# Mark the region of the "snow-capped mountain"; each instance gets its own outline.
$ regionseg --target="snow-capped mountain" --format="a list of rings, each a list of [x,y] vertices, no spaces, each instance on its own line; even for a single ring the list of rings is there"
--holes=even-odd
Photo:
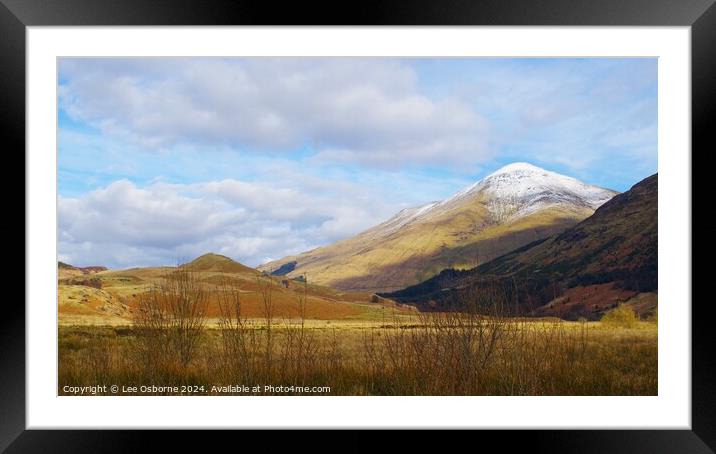
[[[467,268],[483,263],[523,245],[562,231],[591,215],[594,210],[618,193],[613,191],[584,183],[572,178],[525,163],[514,163],[501,168],[444,200],[402,210],[386,221],[351,238],[301,254],[265,264],[260,269],[272,272],[285,263],[295,261],[296,265],[287,276],[307,274],[313,282],[345,290],[366,290],[370,291],[393,290],[414,284],[435,274],[448,267]]]
[[[497,222],[513,221],[545,209],[555,207],[576,210],[587,209],[593,211],[617,194],[617,192],[581,182],[577,179],[546,170],[528,163],[519,162],[504,166],[481,180],[459,191],[448,199],[402,210],[392,218],[371,230],[388,234],[413,223],[428,220],[456,210],[476,199],[482,199],[493,220]]]
[[[451,303],[463,288],[482,284],[484,276],[489,276],[490,282],[522,283],[522,289],[513,294],[515,306],[523,304],[520,310],[539,316],[553,316],[574,320],[583,317],[589,320],[597,320],[617,304],[624,301],[642,317],[656,314],[658,300],[658,175],[654,174],[638,183],[629,190],[612,198],[597,209],[593,215],[578,224],[540,242],[536,242],[467,271],[457,272],[446,270],[434,277],[418,284],[384,296],[402,303],[411,303],[416,305]],[[601,199],[595,198],[593,203],[599,203]]]

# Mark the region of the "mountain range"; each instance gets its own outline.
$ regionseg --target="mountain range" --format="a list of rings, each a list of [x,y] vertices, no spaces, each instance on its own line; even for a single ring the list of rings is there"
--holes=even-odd
[[[569,319],[581,317],[594,319],[621,302],[633,304],[640,315],[650,315],[655,309],[658,284],[658,177],[656,173],[636,184],[627,192],[617,195],[597,209],[592,216],[560,233],[533,242],[489,262],[468,270],[447,269],[436,276],[417,285],[381,296],[403,302],[409,302],[426,307],[444,308],[460,299],[467,289],[484,288],[497,285],[511,295],[512,302],[531,315],[554,315]]]
[[[559,233],[592,215],[597,208],[615,196],[618,192],[581,182],[573,178],[549,171],[527,163],[513,163],[502,168],[446,199],[403,210],[388,220],[353,237],[319,248],[262,265],[259,270],[290,277],[306,276],[310,282],[346,291],[386,292],[401,289],[427,280],[446,269],[471,269],[520,247]]]

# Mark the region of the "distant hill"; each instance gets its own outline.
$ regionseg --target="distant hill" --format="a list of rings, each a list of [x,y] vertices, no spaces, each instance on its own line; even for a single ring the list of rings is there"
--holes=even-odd
[[[265,312],[263,289],[269,288],[273,315],[279,319],[299,317],[299,298],[305,298],[306,317],[310,319],[339,319],[355,317],[378,316],[383,317],[381,310],[413,312],[413,307],[400,308],[391,301],[378,300],[374,301],[370,293],[344,292],[285,277],[268,275],[221,255],[210,253],[178,266],[189,268],[198,285],[206,292],[209,303],[208,316],[215,321],[221,314],[218,301],[227,284],[240,293],[242,317],[261,318]],[[58,262],[58,311],[60,324],[94,324],[123,325],[130,324],[141,299],[155,285],[163,282],[177,271],[178,267],[148,267],[106,271],[95,273],[84,273],[78,268]]]
[[[59,261],[58,262],[58,274],[61,279],[77,276],[99,273],[108,270],[108,268],[101,266],[96,266],[78,267]]]
[[[103,266],[96,266],[78,267],[59,261],[58,262],[58,269],[65,270],[76,270],[81,272],[85,274],[88,274],[100,272],[108,270],[108,268]]]
[[[496,258],[516,248],[562,231],[591,215],[595,209],[614,196],[617,192],[595,186],[525,163],[513,163],[502,168],[445,200],[403,210],[387,221],[353,237],[330,245],[262,265],[259,270],[294,277],[305,274],[309,281],[343,290],[370,291],[391,291],[422,282],[447,268],[468,269]]]
[[[640,294],[657,292],[658,283],[658,176],[655,174],[634,185],[629,191],[616,196],[596,210],[594,214],[576,225],[562,232],[526,245],[487,263],[466,271],[445,270],[435,277],[419,284],[383,296],[402,302],[438,307],[460,300],[458,294],[466,289],[495,284],[512,296],[513,303],[520,306],[523,312],[530,312],[536,315],[558,315],[567,318],[582,316],[594,318],[621,301],[625,302]],[[654,308],[643,303],[649,299],[640,298],[640,307],[645,311]]]
[[[195,271],[212,271],[228,273],[241,273],[258,274],[259,272],[254,269],[237,262],[230,258],[225,256],[213,253],[207,253],[189,262],[179,266],[188,267]]]

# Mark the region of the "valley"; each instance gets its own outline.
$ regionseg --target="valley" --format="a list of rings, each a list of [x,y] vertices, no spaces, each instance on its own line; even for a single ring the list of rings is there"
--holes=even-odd
[[[230,394],[267,394],[245,390],[256,383],[326,386],[328,395],[655,395],[657,391],[658,290],[657,273],[657,175],[649,177],[621,195],[523,163],[503,168],[444,201],[402,211],[389,220],[358,235],[318,249],[253,268],[220,254],[208,253],[180,265],[111,270],[101,266],[80,267],[58,262],[59,378],[64,389],[76,389],[106,382],[119,383],[133,395],[139,382],[158,383],[172,390],[185,383],[204,390],[198,394],[216,394],[212,389],[241,389]]]

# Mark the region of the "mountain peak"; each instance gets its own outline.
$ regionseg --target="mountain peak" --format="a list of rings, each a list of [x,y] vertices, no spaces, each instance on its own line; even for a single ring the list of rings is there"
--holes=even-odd
[[[581,207],[594,210],[613,197],[617,192],[582,182],[572,177],[549,171],[525,162],[518,162],[504,166],[482,180],[476,185],[475,190],[482,191],[490,197],[488,207],[499,219],[521,217],[548,207],[560,206],[571,209]]]
[[[492,176],[504,174],[519,173],[546,173],[548,172],[544,169],[534,165],[527,162],[514,162],[504,166],[492,173],[486,178],[488,178]]]
[[[194,261],[203,260],[229,261],[233,261],[232,259],[226,256],[220,254],[212,253],[214,252],[210,252],[202,255],[196,258]]]
[[[584,183],[574,178],[544,169],[526,162],[516,162],[504,166],[482,179],[458,192],[451,197],[431,207],[418,217],[423,217],[428,214],[452,209],[472,200],[480,194],[486,198],[485,202],[488,209],[499,222],[516,219],[546,208],[560,206],[572,210],[595,209],[615,195],[617,192]]]

